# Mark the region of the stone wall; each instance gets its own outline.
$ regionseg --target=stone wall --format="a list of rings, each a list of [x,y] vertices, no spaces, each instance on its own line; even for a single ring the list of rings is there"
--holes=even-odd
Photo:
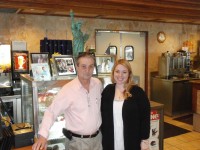
[[[136,21],[113,20],[101,19],[76,18],[76,15],[74,20],[79,20],[83,21],[82,31],[90,35],[89,39],[86,44],[86,46],[95,46],[95,29],[117,30],[140,31],[148,31],[149,34],[148,39],[148,47],[149,55],[148,53],[149,69],[149,73],[158,70],[158,57],[164,52],[168,51],[173,53],[180,49],[185,41],[190,40],[193,44],[193,49],[190,51],[197,52],[198,47],[198,42],[200,39],[200,26],[198,25],[183,24],[165,23],[146,22]],[[39,52],[40,48],[40,40],[47,36],[49,40],[50,39],[63,39],[72,40],[71,26],[71,22],[69,17],[46,16],[32,15],[8,14],[0,13],[0,42],[3,44],[9,44],[13,41],[26,41],[29,52]],[[167,38],[164,43],[157,43],[157,33],[160,31],[165,31]],[[196,52],[192,56],[196,55]]]

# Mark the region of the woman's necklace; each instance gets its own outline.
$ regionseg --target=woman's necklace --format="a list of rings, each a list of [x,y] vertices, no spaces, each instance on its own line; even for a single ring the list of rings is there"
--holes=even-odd
[[[115,99],[118,100],[124,100],[124,90],[122,90],[118,88],[116,88],[115,95]]]

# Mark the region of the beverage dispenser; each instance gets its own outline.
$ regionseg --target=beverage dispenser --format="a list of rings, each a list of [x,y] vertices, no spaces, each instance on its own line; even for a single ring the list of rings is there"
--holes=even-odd
[[[159,76],[163,77],[164,78],[170,78],[175,76],[176,77],[183,77],[185,73],[186,74],[190,72],[190,52],[180,51],[172,54],[168,52],[162,54],[159,58],[159,67],[158,65],[159,72]]]

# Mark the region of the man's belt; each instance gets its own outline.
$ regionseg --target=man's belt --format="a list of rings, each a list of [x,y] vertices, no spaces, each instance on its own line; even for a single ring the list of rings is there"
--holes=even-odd
[[[63,133],[70,141],[74,135],[74,137],[85,138],[92,138],[97,136],[99,132],[99,130],[97,131],[93,134],[89,135],[81,135],[73,133],[70,131],[64,128],[63,129]]]
[[[76,134],[71,132],[71,135],[75,137],[84,138],[92,138],[97,136],[99,132],[99,130],[94,133],[95,134],[89,135],[82,135]]]

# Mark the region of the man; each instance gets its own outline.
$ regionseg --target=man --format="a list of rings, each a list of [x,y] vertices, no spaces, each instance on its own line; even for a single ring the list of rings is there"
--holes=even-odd
[[[76,66],[77,70],[77,77],[67,84],[61,89],[53,102],[50,106],[46,111],[39,131],[39,138],[35,144],[32,147],[33,150],[37,150],[46,149],[47,145],[48,132],[50,128],[57,116],[63,113],[66,121],[65,125],[67,130],[69,131],[72,136],[71,140],[67,138],[66,150],[73,150],[75,149],[80,150],[84,149],[91,150],[102,150],[101,139],[101,133],[99,133],[99,128],[101,124],[100,103],[101,98],[102,86],[101,81],[96,78],[91,77],[93,73],[95,62],[95,57],[87,53],[81,53],[77,58]]]

